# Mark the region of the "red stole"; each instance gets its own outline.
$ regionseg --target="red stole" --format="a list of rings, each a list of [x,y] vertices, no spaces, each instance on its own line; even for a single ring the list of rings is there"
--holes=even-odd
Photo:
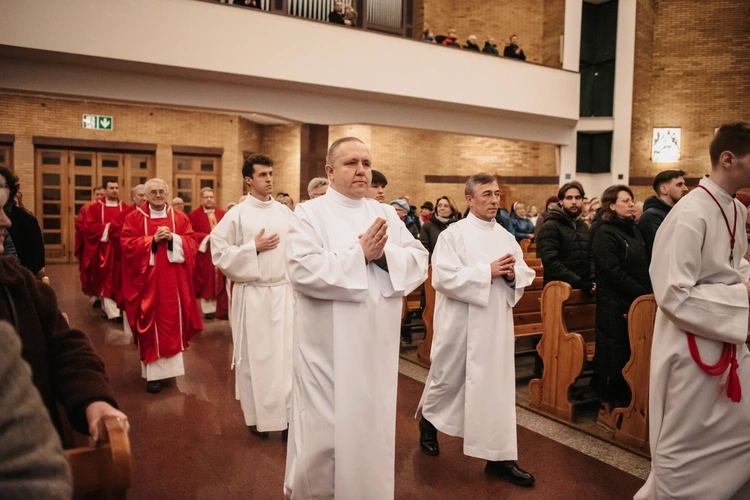
[[[202,328],[202,320],[195,298],[191,278],[194,271],[197,246],[194,233],[187,216],[168,207],[166,218],[151,219],[149,203],[144,203],[141,207],[131,212],[127,217],[120,237],[123,255],[123,290],[126,314],[134,334],[138,336],[141,358],[144,363],[153,362],[160,358],[172,357],[185,349],[190,338]],[[185,263],[173,263],[168,260],[168,241],[159,242],[151,265],[153,236],[160,226],[166,226],[175,234],[181,237],[185,259]]]

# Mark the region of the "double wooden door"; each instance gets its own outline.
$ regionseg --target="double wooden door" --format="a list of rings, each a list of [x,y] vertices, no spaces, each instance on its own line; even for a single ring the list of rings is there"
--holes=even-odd
[[[126,203],[132,203],[131,196],[132,188],[154,176],[155,159],[153,154],[146,154],[114,152],[78,151],[59,149],[36,149],[36,203],[35,212],[43,234],[47,262],[67,263],[74,261],[75,225],[75,218],[83,206],[93,201],[93,189],[110,181],[118,181],[120,189],[120,199]]]
[[[214,190],[215,204],[219,202],[219,179],[220,157],[182,156],[175,155],[173,159],[174,185],[174,196],[182,198],[184,205],[184,212],[189,214],[192,209],[199,207],[201,203],[201,197],[200,193],[202,189],[208,187]]]

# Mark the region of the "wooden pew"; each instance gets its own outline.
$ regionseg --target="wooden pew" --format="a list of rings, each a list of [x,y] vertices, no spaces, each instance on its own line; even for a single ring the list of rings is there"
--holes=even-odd
[[[657,307],[653,294],[651,294],[642,296],[635,300],[631,306],[628,315],[628,327],[631,351],[631,357],[622,372],[631,389],[632,396],[630,404],[627,408],[615,408],[612,413],[615,426],[614,439],[625,444],[649,452],[648,420],[651,349],[656,311]]]
[[[530,252],[529,248],[532,243],[531,239],[527,238],[523,239],[519,242],[519,245],[524,253],[530,253]]]
[[[116,417],[104,417],[100,423],[100,440],[95,446],[91,446],[71,449],[66,451],[67,459],[72,472],[74,489],[74,498],[125,499],[127,490],[131,483],[131,473],[132,463],[129,437],[118,421]]]
[[[574,405],[569,396],[570,388],[583,373],[585,365],[593,359],[594,347],[595,302],[593,297],[578,290],[573,290],[569,284],[557,280],[547,284],[542,293],[541,300],[541,312],[543,327],[543,336],[536,349],[544,363],[544,370],[541,378],[532,379],[529,383],[531,405],[551,415],[571,421],[575,420]]]

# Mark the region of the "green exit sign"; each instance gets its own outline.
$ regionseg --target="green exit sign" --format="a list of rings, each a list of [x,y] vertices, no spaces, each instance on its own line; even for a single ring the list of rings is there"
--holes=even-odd
[[[111,131],[113,128],[113,116],[93,115],[83,114],[82,123],[84,129],[107,130]]]

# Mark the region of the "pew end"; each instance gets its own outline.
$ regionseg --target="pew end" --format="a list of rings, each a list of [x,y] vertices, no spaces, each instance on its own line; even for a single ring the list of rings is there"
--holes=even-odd
[[[431,363],[430,354],[433,337],[433,320],[436,296],[436,292],[432,284],[432,266],[428,266],[428,276],[424,284],[425,305],[423,309],[422,315],[425,331],[425,338],[418,343],[417,355],[417,359],[420,365],[429,368]]]
[[[131,483],[132,462],[129,436],[116,417],[109,416],[102,419],[99,424],[101,440],[94,445],[66,450],[67,460],[73,475],[74,499],[91,498],[114,500],[125,499],[127,490]]]
[[[649,448],[649,425],[648,418],[651,350],[657,306],[653,294],[641,296],[633,302],[628,313],[628,329],[631,348],[631,356],[622,373],[631,390],[632,397],[629,406],[625,408],[615,408],[612,413],[615,426],[614,438],[626,445],[648,452]]]
[[[541,378],[534,378],[529,382],[530,404],[543,412],[568,421],[575,421],[575,408],[578,403],[571,400],[572,385],[581,377],[588,362],[593,358],[594,344],[595,303],[593,297],[578,290],[573,290],[569,284],[554,280],[546,285],[541,295],[542,337],[536,349],[545,365]]]

